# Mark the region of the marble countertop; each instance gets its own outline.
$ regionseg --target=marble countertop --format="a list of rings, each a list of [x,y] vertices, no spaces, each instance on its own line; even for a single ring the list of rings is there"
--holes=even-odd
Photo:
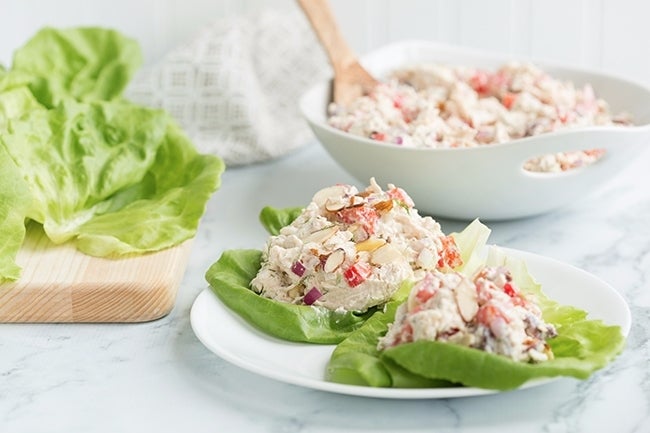
[[[585,381],[562,379],[534,388],[477,397],[431,400],[389,400],[340,395],[298,387],[262,377],[234,366],[214,355],[199,342],[190,326],[190,309],[197,295],[208,286],[203,274],[225,249],[262,247],[266,235],[256,219],[262,206],[294,206],[306,203],[317,189],[338,182],[359,183],[345,174],[315,142],[287,157],[264,164],[228,169],[204,216],[173,311],[161,320],[138,324],[0,324],[0,430],[4,433],[31,432],[268,432],[281,433],[386,431],[391,432],[439,431],[444,432],[650,432],[650,151],[641,156],[623,173],[587,197],[553,213],[529,219],[488,224],[492,230],[490,242],[548,256],[579,267],[608,282],[622,293],[632,310],[632,328],[625,351],[614,362]],[[445,233],[464,228],[464,222],[440,220]]]

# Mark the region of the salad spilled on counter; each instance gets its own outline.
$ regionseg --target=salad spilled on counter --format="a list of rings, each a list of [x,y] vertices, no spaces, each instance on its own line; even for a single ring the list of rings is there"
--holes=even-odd
[[[351,185],[340,184],[320,190],[299,216],[289,225],[281,229],[279,235],[270,237],[263,252],[261,269],[251,283],[252,289],[264,297],[287,303],[320,306],[333,310],[364,312],[370,308],[387,303],[404,281],[422,278],[426,272],[449,270],[461,264],[460,254],[453,238],[444,234],[439,224],[430,217],[421,217],[408,194],[402,189],[390,184],[385,192],[372,178],[369,185],[363,192]]]
[[[544,322],[540,308],[523,294],[515,284],[510,273],[505,267],[483,267],[472,279],[458,272],[429,272],[413,287],[406,302],[398,307],[394,322],[388,325],[388,332],[379,340],[378,349],[382,350],[402,344],[420,340],[448,342],[479,349],[491,353],[503,355],[515,361],[530,362],[542,362],[553,358],[553,354],[546,340],[557,336],[555,326]]]
[[[335,128],[360,136],[399,146],[421,148],[466,148],[506,142],[512,140],[568,128],[604,125],[631,125],[631,120],[627,114],[612,114],[606,102],[598,98],[589,84],[579,88],[572,83],[555,79],[535,65],[528,63],[509,62],[494,72],[476,68],[439,65],[421,65],[396,70],[369,95],[358,98],[347,107],[331,104],[328,109],[328,123]],[[545,155],[527,161],[524,168],[530,171],[543,172],[563,171],[593,163],[604,155],[604,149],[594,149]]]

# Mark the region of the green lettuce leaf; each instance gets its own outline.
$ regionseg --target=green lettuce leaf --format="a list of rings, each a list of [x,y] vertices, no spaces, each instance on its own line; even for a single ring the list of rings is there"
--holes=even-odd
[[[501,390],[517,388],[530,380],[560,376],[570,376],[583,379],[613,360],[623,349],[625,340],[618,326],[609,326],[598,320],[586,320],[587,313],[574,307],[561,305],[545,296],[541,290],[541,286],[529,274],[523,261],[509,257],[497,248],[491,248],[486,257],[483,253],[486,232],[475,222],[460,234],[453,234],[460,246],[475,245],[477,249],[465,256],[473,273],[479,263],[492,266],[503,265],[510,269],[516,282],[522,290],[536,297],[545,319],[557,326],[558,336],[548,341],[556,357],[552,360],[533,364],[516,362],[502,356],[445,342],[420,341],[397,346],[379,353],[376,348],[378,339],[386,333],[388,326],[394,319],[395,308],[387,309],[386,314],[373,316],[373,326],[364,327],[352,334],[335,349],[328,365],[328,374],[330,379],[337,382],[373,386],[388,386],[405,387],[400,381],[404,376],[404,371],[408,372],[408,387],[432,387],[431,381],[439,380],[444,387],[456,383],[468,386]],[[401,368],[393,375],[391,367],[397,366]],[[354,359],[356,364],[347,360]],[[379,373],[387,373],[387,377]]]
[[[95,27],[82,27],[65,29],[44,28],[33,36],[25,45],[14,53],[12,71],[19,71],[32,75],[30,87],[37,100],[46,107],[52,108],[64,100],[71,97],[79,101],[111,100],[120,97],[135,72],[142,65],[142,55],[139,46],[135,40],[126,37],[114,30]]]
[[[174,246],[194,236],[211,194],[220,187],[220,177],[225,169],[223,161],[216,156],[199,154],[182,130],[171,120],[167,125],[167,132],[157,153],[155,161],[140,183],[119,192],[111,197],[103,213],[99,213],[78,228],[77,241],[77,248],[87,254],[97,256],[109,256],[154,251]]]
[[[78,234],[78,227],[102,211],[107,199],[122,189],[140,182],[154,161],[165,132],[168,119],[163,111],[149,109],[124,102],[116,103],[99,102],[88,104],[68,100],[52,110],[35,110],[17,120],[10,121],[8,130],[0,139],[30,185],[35,204],[28,217],[43,224],[48,237],[55,243],[62,243]]]
[[[26,232],[25,225],[25,215],[31,205],[31,197],[28,185],[20,175],[20,172],[2,146],[0,146],[0,192],[0,236],[2,240],[0,244],[0,282],[7,280],[16,280],[20,274],[20,267],[14,262],[25,237]]]
[[[290,224],[301,214],[303,208],[299,207],[293,207],[281,209],[268,206],[262,209],[259,216],[260,221],[270,235],[278,235],[281,228]]]
[[[364,386],[409,388],[418,387],[435,387],[454,386],[449,382],[444,380],[423,378],[386,359],[381,358],[377,345],[377,336],[385,332],[388,324],[394,316],[397,308],[407,297],[413,284],[406,281],[395,295],[394,299],[387,303],[383,311],[378,311],[371,317],[357,330],[337,345],[332,354],[326,370],[326,379],[333,382]]]
[[[33,110],[44,109],[39,103],[31,92],[28,87],[29,79],[25,74],[18,73],[0,72],[0,133],[7,128],[9,120],[18,118]]]
[[[0,235],[2,239],[0,246],[0,282],[17,280],[21,271],[15,260],[26,235],[25,218],[31,206],[32,199],[28,184],[24,180],[20,171],[4,147],[0,145],[0,210]],[[29,79],[23,74],[9,72],[0,66],[0,138],[6,130],[10,120],[18,118],[31,110],[42,109],[27,86]]]
[[[61,243],[78,237],[78,248],[85,253],[98,256],[113,256],[159,250],[175,245],[193,236],[210,194],[218,188],[220,175],[225,167],[218,157],[198,154],[189,140],[164,112],[121,102],[78,103],[68,99],[55,109],[33,111],[27,116],[10,123],[11,129],[0,138],[30,185],[34,202],[27,217],[43,224],[46,233],[53,242]]]
[[[338,343],[363,324],[376,310],[370,310],[363,314],[335,312],[321,307],[288,304],[275,301],[258,295],[250,289],[250,283],[260,269],[262,252],[258,250],[231,250],[223,253],[219,259],[207,271],[205,276],[213,291],[223,303],[252,325],[266,333],[284,340],[303,342],[329,344]]]

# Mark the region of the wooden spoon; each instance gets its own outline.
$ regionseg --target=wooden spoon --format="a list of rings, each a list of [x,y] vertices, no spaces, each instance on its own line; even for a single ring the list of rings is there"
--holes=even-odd
[[[353,100],[372,91],[379,82],[370,73],[363,68],[341,34],[330,8],[327,0],[297,0],[325,50],[334,71],[333,90],[333,102],[346,106]]]

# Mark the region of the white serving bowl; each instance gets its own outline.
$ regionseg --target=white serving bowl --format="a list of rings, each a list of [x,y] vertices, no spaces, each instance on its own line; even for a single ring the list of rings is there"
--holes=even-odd
[[[504,143],[472,148],[446,149],[423,149],[405,148],[353,135],[327,125],[327,106],[330,99],[330,80],[314,85],[300,100],[301,111],[318,139],[333,158],[348,172],[365,185],[374,176],[381,186],[392,183],[406,190],[422,213],[447,218],[466,220],[477,218],[488,220],[512,219],[545,213],[574,201],[611,179],[639,154],[650,147],[650,89],[626,80],[598,73],[534,62],[554,77],[571,81],[578,85],[590,83],[598,96],[608,102],[613,113],[626,112],[631,114],[635,125],[630,127],[590,127],[543,134]],[[415,63],[441,63],[496,69],[510,58],[463,48],[422,41],[406,41],[386,46],[362,58],[361,63],[375,76],[381,78],[393,69]],[[524,162],[534,157],[558,152],[604,148],[606,155],[593,165],[558,173],[534,173],[523,169]]]

